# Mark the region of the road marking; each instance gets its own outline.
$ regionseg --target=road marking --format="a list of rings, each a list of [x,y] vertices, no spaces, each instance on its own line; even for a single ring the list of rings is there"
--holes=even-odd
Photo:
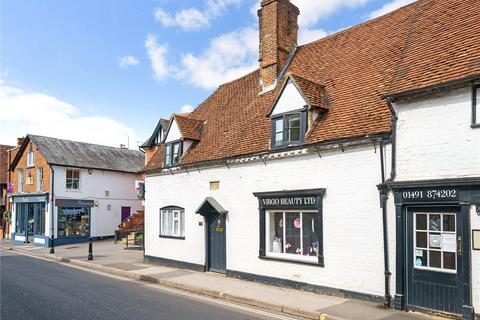
[[[113,275],[96,270],[89,269],[84,267],[37,256],[29,253],[5,249],[0,247],[0,250],[8,253],[12,253],[50,262],[55,262],[62,265],[73,268],[111,278],[124,281],[132,282],[161,291],[167,292],[169,293],[191,298],[191,299],[198,300],[230,308],[239,310],[253,314],[264,316],[274,319],[285,320],[297,320],[300,318],[296,318],[273,313],[254,308],[241,305],[226,301],[200,295],[173,288],[169,288],[158,284],[151,284],[131,279],[117,275]]]

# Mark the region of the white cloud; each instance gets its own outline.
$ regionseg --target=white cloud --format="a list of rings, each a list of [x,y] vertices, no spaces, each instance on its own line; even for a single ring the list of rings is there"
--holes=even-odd
[[[211,40],[208,48],[199,55],[187,54],[182,57],[181,65],[177,74],[178,77],[197,86],[208,89],[216,88],[219,84],[233,80],[257,68],[258,66],[258,30],[248,27],[226,34],[224,34]]]
[[[20,89],[0,84],[0,120],[1,124],[0,129],[1,143],[10,144],[15,144],[16,138],[28,133],[93,143],[118,147],[121,144],[127,144],[127,134],[132,142],[137,140],[134,131],[129,127],[111,118],[103,116],[83,116],[78,108],[68,103],[47,94],[36,92],[30,92]],[[131,145],[132,149],[137,146]]]
[[[166,44],[158,44],[157,38],[155,35],[149,34],[146,39],[145,43],[145,47],[147,50],[147,54],[151,62],[151,65],[154,72],[155,78],[158,80],[164,79],[168,74],[169,70],[167,65],[166,56],[168,50]]]
[[[199,30],[201,28],[209,25],[209,19],[205,14],[194,8],[182,10],[178,12],[173,16],[169,13],[159,8],[155,9],[155,16],[156,20],[160,22],[164,26],[171,27],[178,26],[187,31]]]
[[[130,66],[135,66],[139,64],[139,60],[136,57],[132,56],[123,56],[119,58],[118,59],[118,65],[122,68],[127,68]]]
[[[366,4],[369,0],[320,0],[322,1],[314,0],[290,0],[300,9],[299,21],[300,33],[303,28],[312,28],[315,24],[319,22],[321,18],[325,18],[343,8],[355,8]],[[250,10],[253,16],[257,17],[257,11],[260,7],[261,0],[257,0]]]
[[[369,18],[372,19],[386,14],[399,8],[407,5],[416,1],[417,0],[394,0],[390,2],[385,4],[380,8],[374,11],[369,14]]]
[[[194,109],[195,108],[191,105],[187,104],[185,106],[184,104],[181,108],[181,113],[189,113],[193,111]]]
[[[170,13],[160,8],[156,8],[154,12],[155,19],[164,26],[169,27],[179,27],[186,31],[194,31],[199,30],[210,25],[210,21],[223,14],[226,10],[228,5],[239,3],[242,0],[208,0],[205,9],[202,11],[196,8],[191,8],[183,9],[173,14]]]
[[[299,31],[299,33],[298,44],[301,45],[314,41],[327,36],[328,34],[329,33],[322,29],[313,29],[305,28]]]

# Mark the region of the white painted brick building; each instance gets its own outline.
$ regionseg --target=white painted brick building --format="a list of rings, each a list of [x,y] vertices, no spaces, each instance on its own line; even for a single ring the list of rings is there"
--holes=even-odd
[[[222,85],[193,112],[162,119],[150,138],[143,146],[147,155],[145,174],[145,259],[179,267],[220,273],[249,280],[375,301],[402,310],[427,310],[473,319],[480,308],[480,229],[480,91],[480,41],[471,41],[471,37],[480,38],[480,26],[470,23],[480,5],[457,0],[446,2],[421,0],[382,17],[303,46],[296,47],[298,9],[287,0],[262,0],[260,13],[260,69],[243,77]],[[443,21],[439,30],[434,21]]]

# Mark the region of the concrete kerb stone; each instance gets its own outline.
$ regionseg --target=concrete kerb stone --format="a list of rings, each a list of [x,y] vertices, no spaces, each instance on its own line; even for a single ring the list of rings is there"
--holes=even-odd
[[[25,254],[63,263],[67,263],[109,274],[112,274],[139,281],[159,284],[168,287],[180,290],[227,301],[249,306],[257,307],[266,310],[280,312],[294,316],[298,316],[309,319],[322,320],[344,320],[346,319],[334,317],[321,313],[313,312],[271,303],[265,302],[228,293],[190,285],[147,275],[145,275],[96,264],[94,263],[47,254],[38,254],[17,248],[9,247],[8,250],[20,252]]]

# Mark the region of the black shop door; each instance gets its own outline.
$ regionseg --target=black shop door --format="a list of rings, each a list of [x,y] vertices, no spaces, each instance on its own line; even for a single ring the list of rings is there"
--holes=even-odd
[[[432,310],[454,314],[461,314],[463,298],[462,285],[463,278],[462,251],[462,240],[465,234],[463,218],[459,207],[434,207],[428,208],[422,207],[420,208],[410,208],[407,213],[407,224],[408,244],[407,248],[408,266],[408,276],[407,303],[410,309],[421,309]]]
[[[226,272],[226,220],[225,222],[226,215],[213,211],[212,210],[208,216],[208,270],[210,271],[224,273]]]

